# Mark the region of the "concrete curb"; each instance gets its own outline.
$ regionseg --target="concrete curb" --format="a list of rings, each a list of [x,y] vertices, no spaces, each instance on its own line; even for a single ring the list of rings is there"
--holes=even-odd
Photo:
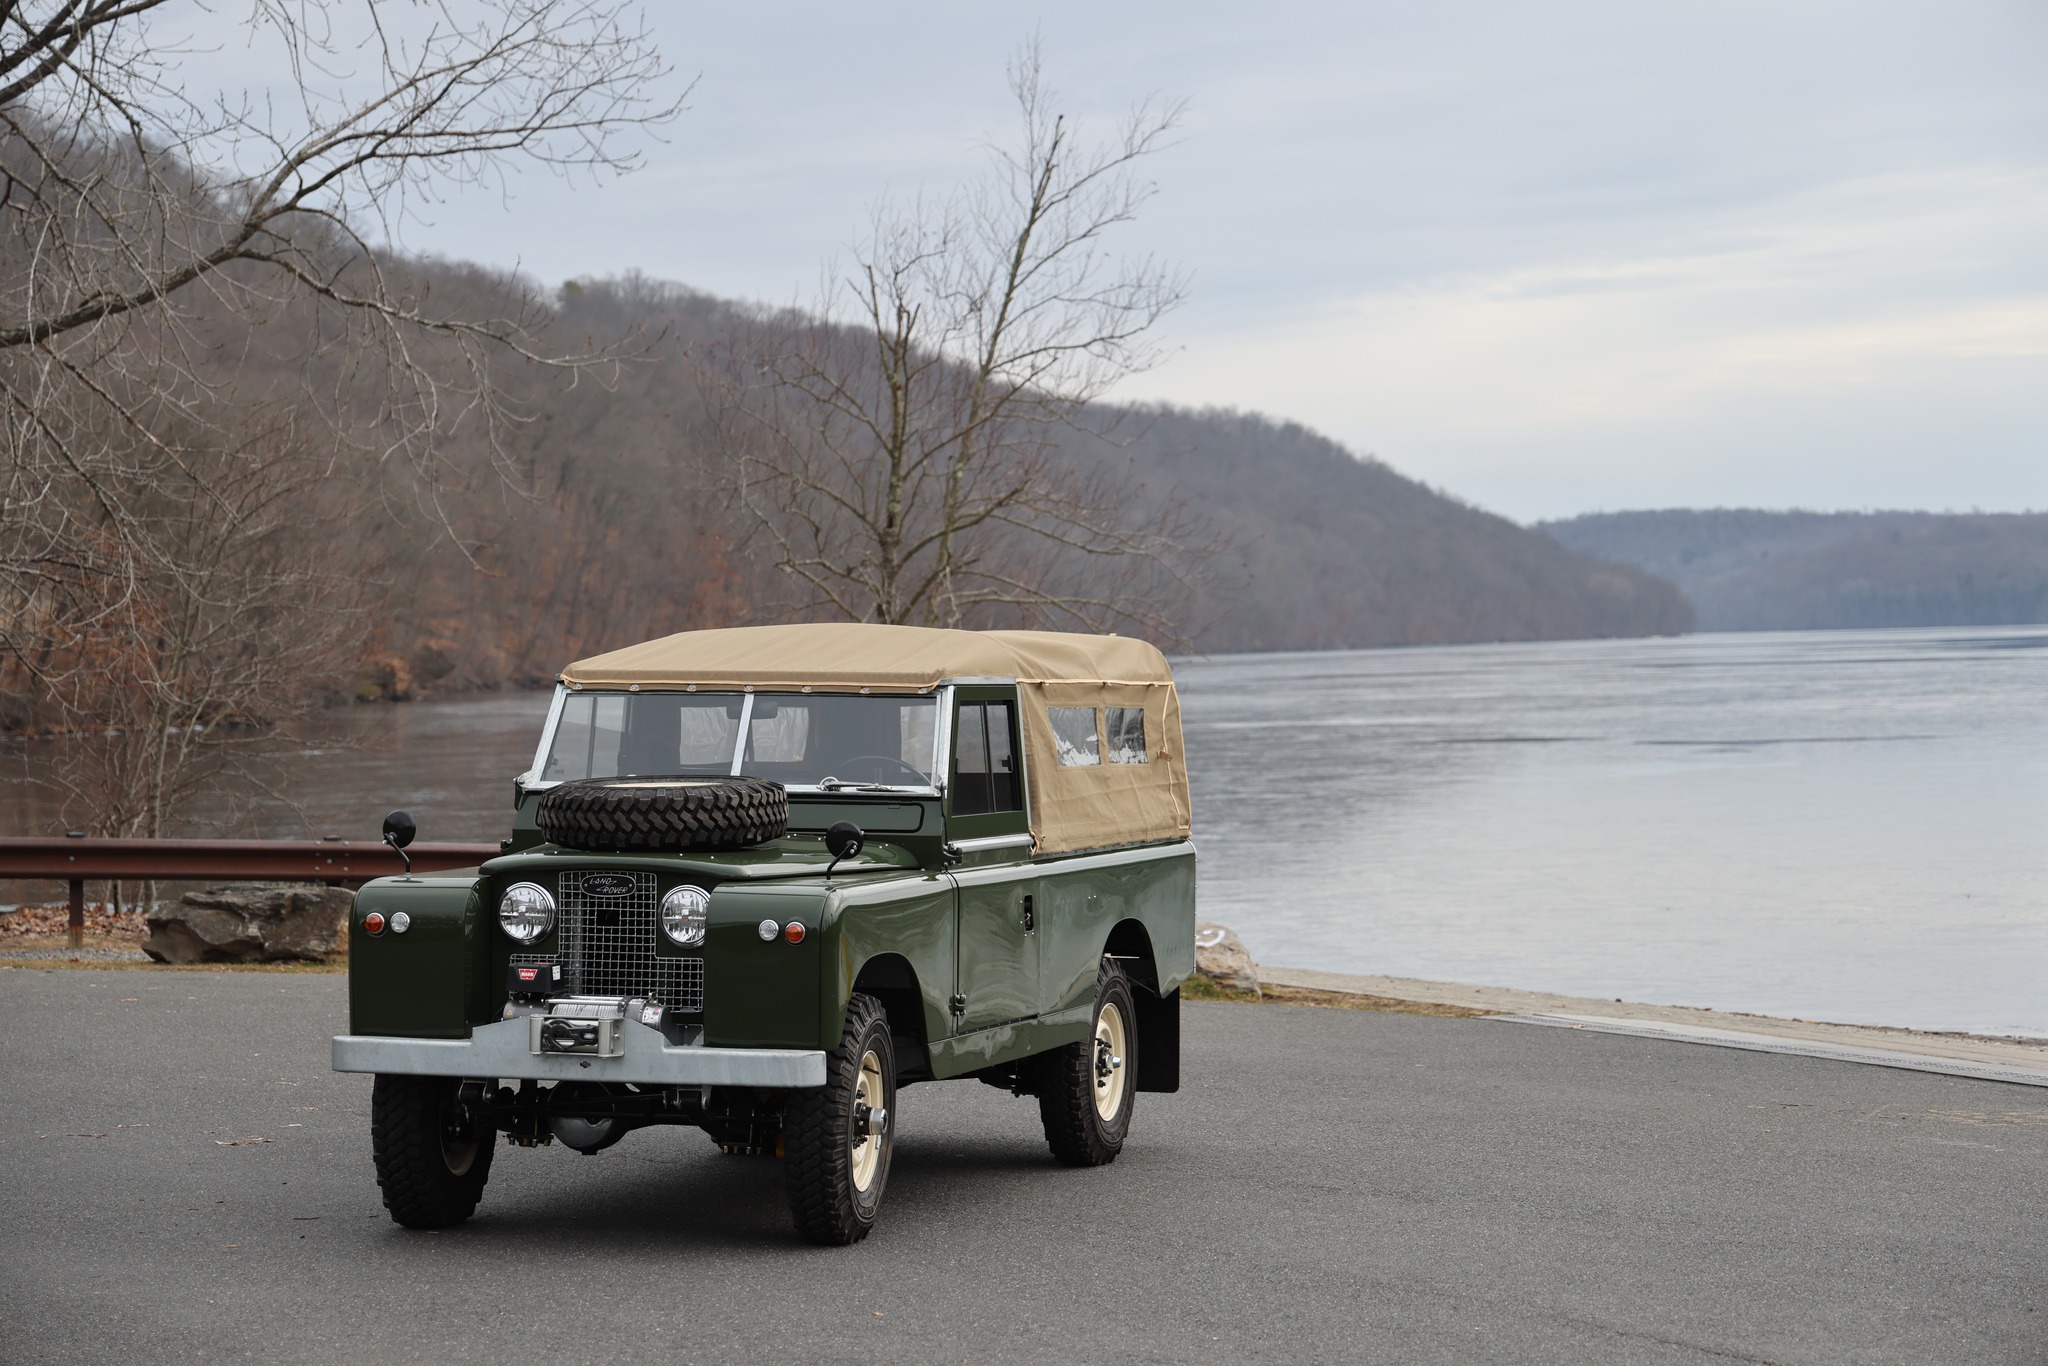
[[[1972,1068],[2003,1069],[2048,1075],[2048,1040],[2036,1042],[1825,1023],[1702,1009],[1599,1000],[1532,991],[1380,976],[1364,976],[1258,965],[1261,983],[1460,1007],[1503,1016],[1597,1017],[1605,1021],[1632,1021],[1680,1026],[1669,1037],[1687,1036],[1687,1041],[1745,1047],[1735,1040],[1717,1040],[1704,1035],[1734,1032],[1768,1039],[1817,1045],[1843,1052],[1860,1051],[1912,1055]]]

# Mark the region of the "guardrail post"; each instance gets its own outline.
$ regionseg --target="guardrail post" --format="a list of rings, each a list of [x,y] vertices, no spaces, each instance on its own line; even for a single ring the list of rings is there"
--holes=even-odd
[[[82,948],[84,927],[84,884],[83,879],[69,879],[69,907],[68,930],[69,946],[74,950]]]

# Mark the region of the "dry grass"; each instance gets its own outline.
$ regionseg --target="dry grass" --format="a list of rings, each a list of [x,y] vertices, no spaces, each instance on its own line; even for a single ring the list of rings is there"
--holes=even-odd
[[[1461,1018],[1476,1018],[1498,1013],[1454,1005],[1407,1000],[1360,993],[1349,993],[1271,984],[1263,988],[1263,1003],[1313,1006],[1327,1008],[1394,1012],[1430,1016]]]
[[[299,962],[260,964],[173,964],[124,960],[50,958],[46,959],[29,959],[9,956],[0,950],[0,970],[104,970],[166,972],[341,973],[348,971],[345,963],[328,964]]]
[[[1360,993],[1348,993],[1280,985],[1266,985],[1259,996],[1225,987],[1209,978],[1197,975],[1185,981],[1181,989],[1183,999],[1251,1004],[1284,1004],[1340,1009],[1405,1013],[1430,1016],[1465,1018],[1482,1017],[1492,1012],[1458,1006],[1414,1001]]]

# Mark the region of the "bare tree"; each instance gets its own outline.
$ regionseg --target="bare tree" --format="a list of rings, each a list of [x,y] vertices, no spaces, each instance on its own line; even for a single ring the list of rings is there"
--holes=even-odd
[[[776,566],[804,591],[797,609],[871,621],[952,626],[996,619],[1170,628],[1131,587],[1172,560],[1179,548],[1173,516],[1119,481],[1116,469],[1080,467],[1061,446],[1060,435],[1117,382],[1160,358],[1151,329],[1183,296],[1182,276],[1152,260],[1115,257],[1106,239],[1135,218],[1154,190],[1141,171],[1174,128],[1181,106],[1140,104],[1108,143],[1089,144],[1054,106],[1035,43],[1025,47],[1008,69],[1020,123],[1015,145],[991,149],[990,173],[940,205],[884,206],[843,277],[829,283],[815,311],[766,317],[728,356],[715,406],[734,459],[736,495],[772,542]]]
[[[302,448],[303,435],[286,427],[231,433],[232,447],[189,447],[183,452],[189,478],[181,491],[165,478],[150,496],[130,503],[157,555],[116,594],[109,593],[108,572],[115,564],[132,573],[134,561],[92,553],[45,573],[21,623],[37,642],[36,673],[62,718],[92,720],[69,739],[70,759],[46,775],[70,814],[83,814],[110,835],[162,837],[171,814],[226,774],[253,780],[243,760],[261,748],[271,728],[309,702],[333,699],[354,658],[369,591],[355,572],[346,520],[307,515],[334,511],[320,457]]]
[[[634,9],[620,0],[478,0],[474,4],[252,0],[238,34],[284,78],[287,96],[188,95],[171,0],[0,0],[0,671],[10,711],[46,727],[99,735],[58,780],[90,803],[101,826],[152,833],[210,763],[199,751],[292,712],[332,682],[310,667],[349,612],[310,622],[306,612],[349,597],[301,552],[379,498],[417,501],[437,517],[444,492],[489,473],[520,477],[503,437],[519,420],[499,379],[506,367],[607,373],[619,350],[564,352],[545,344],[546,304],[516,280],[498,280],[492,298],[435,296],[392,250],[410,219],[456,188],[493,185],[520,163],[572,176],[629,170],[638,158],[625,134],[673,117],[680,100]]]

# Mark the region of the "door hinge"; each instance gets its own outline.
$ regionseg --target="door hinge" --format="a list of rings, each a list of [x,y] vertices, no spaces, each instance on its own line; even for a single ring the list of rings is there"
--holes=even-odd
[[[963,994],[955,994],[950,999],[950,1008],[953,1015],[964,1015],[967,1007],[967,997]]]

